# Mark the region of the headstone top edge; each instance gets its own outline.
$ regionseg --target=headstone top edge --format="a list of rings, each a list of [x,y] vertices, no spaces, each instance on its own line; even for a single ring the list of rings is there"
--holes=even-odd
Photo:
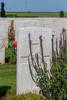
[[[22,27],[17,30],[21,30],[20,31],[27,29],[34,29],[38,28],[39,30],[43,29],[42,30],[48,31],[46,30],[52,31],[52,29],[47,27],[43,27],[37,26],[33,26],[29,27]]]

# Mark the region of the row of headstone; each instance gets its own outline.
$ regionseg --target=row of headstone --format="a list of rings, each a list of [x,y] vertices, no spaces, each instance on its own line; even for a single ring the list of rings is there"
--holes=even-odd
[[[52,59],[52,44],[51,40],[52,38],[52,34],[54,34],[58,39],[58,40],[60,39],[60,35],[62,28],[66,28],[67,24],[67,21],[64,21],[67,19],[62,20],[64,19],[58,19],[52,18],[54,19],[48,18],[26,18],[28,19],[22,18],[24,19],[14,19],[15,23],[15,32],[16,40],[18,44],[17,49],[17,94],[28,93],[28,92],[39,93],[39,86],[38,88],[32,78],[29,66],[28,58],[29,58],[31,63],[31,57],[29,43],[29,37],[31,37],[32,45],[32,54],[35,60],[36,53],[37,54],[39,55],[39,59],[40,63],[42,59],[41,57],[40,44],[39,37],[42,37],[43,41],[43,47],[44,59],[46,63],[47,69],[50,70]],[[4,63],[5,55],[5,47],[3,47],[2,43],[3,43],[2,41],[6,39],[7,40],[3,42],[5,42],[5,46],[7,45],[8,41],[7,36],[8,38],[8,28],[10,20],[11,19],[7,19],[7,21],[7,22],[5,21],[4,22],[0,21],[0,28],[1,26],[0,30],[1,30],[0,32],[1,34],[0,38],[1,36],[0,42],[1,40],[0,49],[0,59],[1,59],[0,63]],[[31,64],[31,68],[33,71],[34,77],[35,75],[35,70],[33,69],[33,65]],[[6,26],[6,24],[8,21],[8,23]],[[46,28],[47,27],[49,28]]]
[[[16,19],[15,22],[16,38],[16,41],[18,36],[17,35],[17,29],[21,27],[25,27],[34,26],[47,27],[51,28],[52,30],[53,28],[53,34],[55,34],[59,39],[59,33],[61,32],[62,28],[66,28],[67,26],[67,21],[62,19],[58,19],[52,18],[53,19],[49,18],[37,18],[39,19],[34,18],[30,19],[32,18],[29,18],[25,19],[21,19],[23,20],[19,19]]]
[[[8,30],[10,25],[10,21],[13,20],[14,20],[15,24],[14,23],[15,30],[15,34],[16,42],[18,39],[18,28],[25,27],[37,26],[45,28],[44,27],[52,28],[50,29],[54,30],[52,32],[55,36],[56,39],[57,37],[59,42],[60,35],[62,28],[66,28],[67,26],[67,19],[65,18],[61,19],[63,18],[2,18],[4,19],[0,18],[0,42],[2,40],[3,41],[1,45],[0,44],[0,48],[3,47],[4,47],[4,45],[2,44],[6,43],[5,47],[6,46],[7,48],[8,46]],[[1,61],[0,59],[0,64],[1,62],[5,62],[4,59],[6,58],[2,57],[5,58]],[[2,59],[1,54],[3,55],[4,54],[0,53],[0,56]],[[1,48],[0,50],[2,51]],[[55,46],[56,48],[56,45]]]
[[[35,26],[39,26],[44,28],[45,27],[51,28],[52,30],[52,34],[54,34],[55,40],[56,41],[56,37],[58,42],[60,39],[60,33],[61,33],[63,28],[65,28],[66,30],[67,24],[67,19],[65,18],[66,19],[58,18],[36,18],[38,19],[34,18],[25,18],[27,19],[23,18],[25,19],[20,20],[22,19],[16,19],[15,22],[15,30],[16,34],[15,37],[17,42],[18,38],[18,29],[21,27],[26,27]],[[54,48],[55,47],[54,49],[57,50],[55,48],[56,48],[56,44],[55,42]],[[59,48],[59,44],[58,43],[58,48]],[[59,53],[59,49],[58,50]]]

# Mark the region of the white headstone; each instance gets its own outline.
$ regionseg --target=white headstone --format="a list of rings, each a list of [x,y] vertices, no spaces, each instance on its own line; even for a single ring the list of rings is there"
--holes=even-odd
[[[3,40],[5,44],[5,48],[7,46],[8,42],[8,21],[0,21],[0,39],[4,39]]]
[[[51,65],[50,65],[52,58],[52,44],[51,40],[52,36],[52,30],[48,28],[36,27],[23,27],[25,28],[20,28],[18,32],[19,32],[18,35],[18,39],[17,44],[18,42],[17,51],[17,94],[27,93],[30,92],[39,93],[39,86],[38,88],[32,78],[29,68],[28,57],[30,57],[30,53],[29,42],[28,34],[30,33],[31,34],[32,46],[32,52],[34,58],[36,53],[38,53],[39,56],[40,54],[40,60],[42,60],[41,58],[40,43],[39,36],[42,35],[43,43],[44,58],[46,63],[47,63],[47,69],[49,70]],[[33,67],[32,65],[33,73],[35,73]]]
[[[5,47],[9,46],[8,45],[8,22],[6,21],[2,21],[1,19],[0,24],[0,63],[3,64],[5,63]]]
[[[27,19],[15,20],[15,30],[16,36],[15,34],[16,41],[18,38],[18,31],[17,30],[22,27],[26,27],[37,26],[41,26],[39,23],[39,19],[32,18],[34,19],[30,18],[25,18]]]
[[[23,27],[37,26],[43,27],[47,27],[52,29],[54,31],[51,33],[55,34],[55,35],[58,39],[60,36],[60,34],[62,30],[62,28],[66,28],[67,26],[67,19],[59,18],[21,18],[23,19],[19,18],[21,19],[15,19],[15,27],[16,39],[17,41],[17,29]]]
[[[0,39],[0,64],[4,64],[5,62],[5,45],[3,43],[2,39]]]
[[[5,63],[5,47],[8,47],[8,31],[10,24],[11,20],[15,20],[12,18],[0,18],[0,63],[3,64]]]
[[[54,44],[54,48],[56,52],[56,39],[57,37],[58,45],[58,53],[59,51],[59,47],[60,33],[61,33],[63,28],[65,28],[66,30],[67,26],[67,18],[18,18],[20,19],[15,19],[15,35],[16,33],[15,38],[17,42],[18,36],[18,30],[17,32],[18,28],[25,27],[36,26],[45,27],[43,28],[47,27],[52,29],[52,34],[56,35],[55,36],[54,39],[55,37],[54,41],[55,40]]]

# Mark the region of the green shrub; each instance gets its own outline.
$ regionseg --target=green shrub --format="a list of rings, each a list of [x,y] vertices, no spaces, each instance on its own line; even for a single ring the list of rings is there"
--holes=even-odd
[[[64,11],[60,11],[60,17],[64,17]]]
[[[62,97],[63,100],[65,94],[66,96],[67,93],[67,79],[65,78],[67,71],[67,64],[66,64],[62,61],[55,61],[51,69],[51,79],[50,77],[51,83],[50,81],[51,85],[51,91],[52,99],[55,100],[62,100],[60,98]]]
[[[14,26],[14,22],[15,21],[11,20],[11,24],[9,29],[8,32],[8,48],[6,48],[5,54],[6,58],[5,56],[5,62],[7,63],[16,64],[16,49],[17,49],[15,45],[14,44],[16,43],[12,43],[15,41],[15,33]],[[17,46],[17,43],[16,44]]]
[[[14,49],[9,47],[10,48],[6,48],[5,51],[5,61],[6,63],[15,64],[16,63],[16,59],[14,53]]]
[[[37,74],[37,84],[40,88],[42,92],[42,94],[48,98],[48,100],[66,100],[67,98],[67,64],[66,64],[62,61],[58,61],[60,60],[53,62],[53,65],[51,69],[51,74],[50,78],[46,77],[45,74],[46,74],[44,70],[40,69],[39,68],[39,72]]]
[[[5,62],[8,63],[10,62],[10,57],[5,57]]]

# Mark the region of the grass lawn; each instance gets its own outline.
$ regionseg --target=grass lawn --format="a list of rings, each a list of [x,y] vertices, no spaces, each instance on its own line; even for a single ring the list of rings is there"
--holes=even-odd
[[[16,94],[16,65],[9,65],[5,64],[7,65],[0,65],[0,97],[3,96],[7,95],[8,94]]]
[[[0,65],[0,100],[46,100],[45,97],[43,97],[39,95],[28,93],[30,94],[25,94],[20,96],[16,96],[16,65],[10,65],[4,64],[6,65]]]
[[[9,17],[59,17],[60,13],[61,12],[6,12],[6,16]],[[67,17],[67,12],[64,12],[64,17]]]
[[[47,17],[45,16],[51,17],[49,16],[53,17],[55,16],[58,17],[59,16],[59,12],[6,12],[6,16],[9,17]]]

